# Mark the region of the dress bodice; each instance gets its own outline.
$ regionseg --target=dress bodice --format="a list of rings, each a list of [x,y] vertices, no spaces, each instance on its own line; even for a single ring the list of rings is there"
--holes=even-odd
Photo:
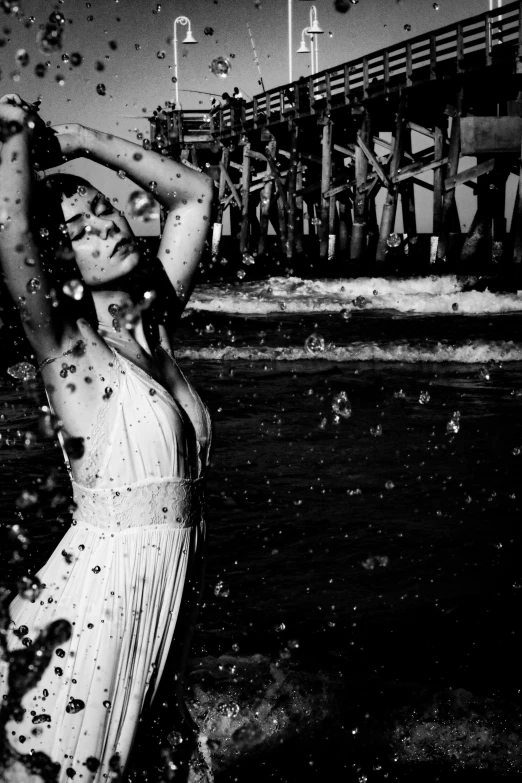
[[[177,399],[146,372],[113,349],[114,355],[99,416],[88,439],[86,456],[73,478],[73,495],[77,508],[74,515],[75,521],[116,531],[147,525],[162,525],[189,526],[198,522],[201,516],[203,478],[208,465],[211,436],[211,425],[209,413],[199,396],[175,365],[183,381],[183,400]]]

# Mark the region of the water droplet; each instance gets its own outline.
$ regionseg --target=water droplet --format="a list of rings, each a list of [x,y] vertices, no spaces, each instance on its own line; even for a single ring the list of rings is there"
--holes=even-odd
[[[388,490],[390,490],[394,488],[394,482],[390,480],[387,480],[385,484],[385,488]]]
[[[247,253],[243,253],[242,259],[242,263],[245,265],[254,265],[255,263],[255,259],[251,254]]]
[[[92,568],[92,572],[95,574],[96,574],[100,573],[101,569],[99,566],[96,566]]]
[[[123,169],[119,169],[121,170],[118,170],[117,175],[120,179],[126,179],[127,174],[126,173]],[[105,94],[104,92],[103,94]]]
[[[351,4],[349,0],[335,0],[334,5],[336,11],[340,13],[346,13],[349,11],[350,7]]]
[[[214,588],[214,594],[220,597],[227,598],[230,594],[230,590],[226,587],[222,581],[218,581]]]
[[[387,245],[392,248],[396,248],[400,245],[402,240],[400,235],[396,233],[392,233],[388,236],[387,241]]]
[[[101,96],[105,96],[106,94],[106,88],[105,84],[101,83],[99,83],[96,88],[97,93]]]
[[[83,60],[83,58],[81,54],[77,52],[75,52],[71,54],[70,59],[71,64],[75,67],[76,67],[80,66]]]
[[[227,57],[222,56],[218,56],[211,61],[210,68],[214,75],[221,78],[226,78],[229,74],[231,70],[231,64]]]
[[[357,308],[362,309],[366,307],[366,306],[370,304],[370,301],[365,297],[361,295],[352,300],[352,302],[353,306]]]
[[[428,391],[424,390],[420,392],[419,397],[419,403],[422,404],[427,404],[430,400],[430,394]]]
[[[435,11],[439,11],[440,10],[440,6],[438,2],[434,2],[432,6]]]
[[[6,369],[8,373],[12,377],[18,380],[26,381],[35,379],[37,376],[37,371],[34,366],[27,362],[21,362]]]
[[[63,292],[68,296],[77,301],[81,300],[83,296],[84,292],[84,287],[80,280],[76,279],[72,279],[65,282],[63,286]]]
[[[85,708],[85,703],[79,699],[75,699],[71,698],[70,702],[66,707],[66,712],[70,714],[75,714],[81,711]]]
[[[103,705],[106,709],[110,709],[111,707],[111,702],[109,700],[105,700],[104,702],[103,700]]]
[[[128,207],[131,217],[143,219],[145,222],[153,218],[157,218],[157,205],[155,200],[151,193],[144,191],[134,191],[129,195]]]
[[[157,52],[157,58],[161,60],[165,59],[166,55],[165,51],[161,50]]]
[[[55,654],[60,658],[64,658],[65,656],[65,652],[63,649],[59,648],[58,648],[55,650]]]
[[[175,748],[183,742],[183,738],[180,732],[172,731],[167,736],[167,740],[171,746],[171,747]]]
[[[33,724],[37,725],[42,723],[51,722],[51,716],[47,714],[40,714],[42,715],[37,715],[32,718],[32,724]]]
[[[348,418],[352,415],[352,410],[350,402],[345,391],[341,391],[341,392],[334,396],[332,402],[332,409],[334,413],[343,418]]]
[[[37,278],[31,278],[27,283],[26,288],[29,293],[33,294],[39,291],[41,286],[41,281]]]
[[[382,426],[379,424],[374,427],[370,428],[370,433],[373,437],[377,437],[382,436],[382,431],[383,433]]]
[[[286,628],[285,623],[281,622],[282,623],[277,624],[274,626],[274,630],[279,633],[279,632],[283,632]]]
[[[460,411],[455,411],[450,419],[447,423],[446,428],[447,433],[452,434],[457,434],[460,429]]]
[[[24,509],[28,508],[37,504],[39,497],[37,493],[26,489],[25,488],[16,500],[16,504],[17,508]]]
[[[412,28],[411,24],[405,24],[404,26],[404,30],[408,32],[410,32]]]
[[[305,341],[305,349],[311,353],[319,353],[325,350],[325,339],[316,333],[312,333]]]
[[[485,367],[481,367],[479,370],[479,377],[484,380],[490,380],[490,375],[489,370]]]
[[[62,46],[63,27],[51,23],[47,23],[44,28],[38,31],[36,38],[36,42],[41,53],[46,54],[51,54],[61,50]]]
[[[37,576],[32,576],[24,575],[17,581],[18,595],[21,597],[32,602],[34,602],[40,595],[43,589],[43,586]]]
[[[28,52],[24,49],[18,49],[15,58],[17,63],[22,67],[27,66],[30,60]]]
[[[246,275],[246,272],[243,270],[238,270],[237,272],[237,276],[239,279],[243,279]],[[282,304],[284,304],[283,302]]]

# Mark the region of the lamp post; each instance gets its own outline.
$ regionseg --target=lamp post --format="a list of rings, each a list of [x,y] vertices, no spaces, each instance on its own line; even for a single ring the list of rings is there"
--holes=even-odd
[[[311,72],[313,76],[319,69],[318,56],[318,41],[316,36],[324,32],[318,23],[316,6],[312,6],[310,10],[310,22],[309,26],[303,29],[300,46],[296,53],[306,53],[311,52]],[[305,34],[311,38],[310,49],[308,49],[305,40]]]
[[[177,49],[177,25],[178,23],[184,26],[188,26],[188,30],[182,43],[185,44],[196,44],[197,42],[193,36],[192,33],[190,20],[185,16],[179,16],[174,20],[173,27],[173,39],[174,61],[175,96],[176,107],[179,103],[178,68]]]
[[[315,71],[314,46],[314,38],[313,34],[309,32],[309,28],[305,27],[302,32],[302,34],[300,46],[296,53],[300,54],[307,53],[311,53],[311,74],[314,75]],[[310,48],[306,45],[305,36],[306,35],[310,37]]]

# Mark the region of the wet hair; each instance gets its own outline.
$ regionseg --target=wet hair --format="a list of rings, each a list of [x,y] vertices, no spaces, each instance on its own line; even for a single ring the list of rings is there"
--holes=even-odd
[[[72,174],[56,173],[36,182],[33,195],[33,232],[36,238],[43,267],[48,273],[52,280],[62,304],[75,318],[84,317],[92,324],[97,323],[94,306],[90,297],[86,292],[80,301],[74,301],[63,293],[63,286],[66,281],[73,279],[81,279],[81,274],[76,262],[71,242],[65,224],[65,220],[61,204],[63,198],[75,195],[80,187],[90,188],[94,187],[87,180]]]
[[[43,181],[43,185],[56,195],[60,196],[60,200],[64,197],[69,198],[79,192],[79,188],[92,188],[93,186],[90,182],[74,174],[62,173],[57,173],[46,176]]]

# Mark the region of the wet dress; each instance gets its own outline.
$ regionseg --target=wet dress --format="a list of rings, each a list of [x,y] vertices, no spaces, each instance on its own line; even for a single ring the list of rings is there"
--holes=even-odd
[[[142,708],[155,697],[176,627],[189,570],[204,540],[204,480],[209,457],[211,426],[208,410],[172,360],[174,371],[184,380],[177,400],[146,372],[113,350],[114,358],[107,383],[111,391],[91,433],[88,457],[73,483],[74,510],[73,523],[37,576],[45,586],[34,602],[18,596],[9,607],[14,628],[27,625],[30,639],[54,620],[67,619],[72,625],[72,637],[55,652],[39,683],[23,697],[24,717],[22,723],[7,723],[7,738],[19,753],[42,751],[61,766],[59,783],[75,778],[83,783],[100,783],[110,777],[109,769],[125,768]],[[8,642],[9,649],[21,648],[21,640],[11,632]],[[0,696],[5,690],[5,668],[0,679]]]

